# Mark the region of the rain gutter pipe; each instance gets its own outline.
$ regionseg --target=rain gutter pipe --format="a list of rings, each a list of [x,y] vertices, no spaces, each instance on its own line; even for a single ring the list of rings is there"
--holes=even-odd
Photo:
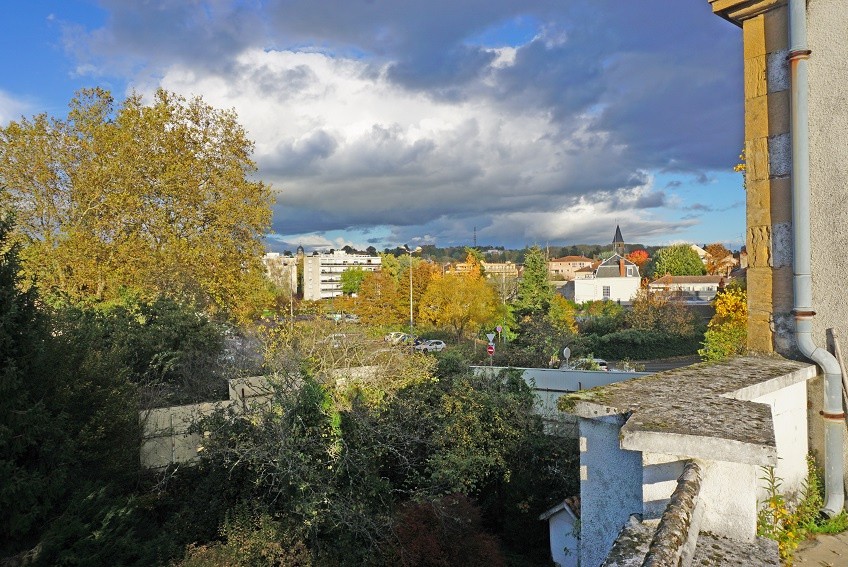
[[[812,319],[815,314],[812,307],[812,290],[810,214],[808,88],[807,61],[811,52],[807,47],[806,0],[789,0],[789,31],[790,49],[787,57],[790,69],[791,107],[791,144],[792,166],[791,170],[793,230],[793,277],[795,329],[796,342],[800,352],[821,367],[824,373],[824,396],[822,416],[825,426],[825,501],[822,513],[831,518],[843,510],[845,499],[844,489],[843,432],[845,415],[842,404],[841,368],[835,357],[815,344],[812,337]]]

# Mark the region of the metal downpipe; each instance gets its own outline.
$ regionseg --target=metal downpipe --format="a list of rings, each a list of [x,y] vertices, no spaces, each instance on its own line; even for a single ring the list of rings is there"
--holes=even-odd
[[[842,390],[841,371],[838,361],[826,350],[817,346],[812,337],[812,318],[815,314],[812,307],[812,290],[810,212],[808,91],[807,61],[811,52],[807,47],[806,0],[789,0],[789,29],[790,49],[788,57],[790,70],[792,167],[791,171],[793,230],[793,278],[795,327],[796,343],[801,353],[821,367],[824,373],[824,395],[822,415],[825,425],[825,501],[822,513],[828,516],[836,515],[843,510],[845,499],[843,480],[844,476],[843,443],[844,414],[841,394]]]

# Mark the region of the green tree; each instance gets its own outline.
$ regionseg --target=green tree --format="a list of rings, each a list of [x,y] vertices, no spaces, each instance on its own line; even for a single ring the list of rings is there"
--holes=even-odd
[[[547,316],[553,326],[561,331],[567,332],[573,334],[577,333],[576,315],[577,309],[575,303],[556,293],[551,302],[548,314]]]
[[[10,242],[10,234],[13,228],[13,216],[6,213],[0,220],[0,471],[3,481],[0,486],[0,551],[7,550],[8,543],[20,539],[27,540],[34,528],[43,521],[64,480],[63,471],[53,469],[59,459],[55,453],[52,420],[42,400],[40,390],[43,321],[36,309],[34,291],[22,292],[19,288],[18,246]]]
[[[553,298],[554,292],[548,280],[547,258],[539,246],[533,246],[526,251],[524,262],[524,268],[522,276],[518,284],[517,298],[515,302],[516,309],[521,312],[538,313],[547,311]]]
[[[250,156],[253,146],[232,111],[216,110],[198,98],[188,100],[163,90],[156,91],[150,106],[134,93],[116,108],[109,92],[99,89],[81,91],[72,101],[66,119],[49,118],[44,114],[9,124],[0,130],[0,183],[9,187],[2,200],[20,211],[18,230],[25,273],[35,276],[41,290],[57,290],[74,298],[113,299],[125,288],[136,289],[150,299],[160,293],[207,309],[247,317],[272,298],[262,283],[262,240],[270,221],[270,188],[250,179],[256,169]]]
[[[363,280],[366,274],[365,270],[359,267],[353,267],[345,270],[340,276],[342,292],[347,295],[358,293]]]
[[[381,263],[381,267],[380,271],[387,274],[396,280],[400,277],[401,267],[398,257],[390,253],[380,253]]]
[[[652,277],[661,277],[665,275],[679,276],[694,275],[703,275],[706,273],[705,266],[696,252],[687,244],[679,244],[660,249],[654,256],[649,266],[649,272]]]

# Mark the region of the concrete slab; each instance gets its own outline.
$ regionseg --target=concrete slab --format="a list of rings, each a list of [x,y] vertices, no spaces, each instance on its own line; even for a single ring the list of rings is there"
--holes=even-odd
[[[834,535],[820,535],[816,539],[803,543],[796,551],[794,557],[794,565],[799,565],[821,567],[843,567],[848,565],[848,532]]]

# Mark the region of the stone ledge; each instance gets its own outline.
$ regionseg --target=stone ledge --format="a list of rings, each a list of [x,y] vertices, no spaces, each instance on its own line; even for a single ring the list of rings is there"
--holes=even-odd
[[[563,396],[558,403],[559,409],[589,419],[615,415],[622,416],[626,421],[621,430],[621,447],[625,449],[707,459],[762,465],[776,465],[777,455],[771,412],[769,405],[749,401],[794,384],[805,381],[816,376],[816,367],[812,364],[766,356],[746,356],[716,363],[703,363]]]

